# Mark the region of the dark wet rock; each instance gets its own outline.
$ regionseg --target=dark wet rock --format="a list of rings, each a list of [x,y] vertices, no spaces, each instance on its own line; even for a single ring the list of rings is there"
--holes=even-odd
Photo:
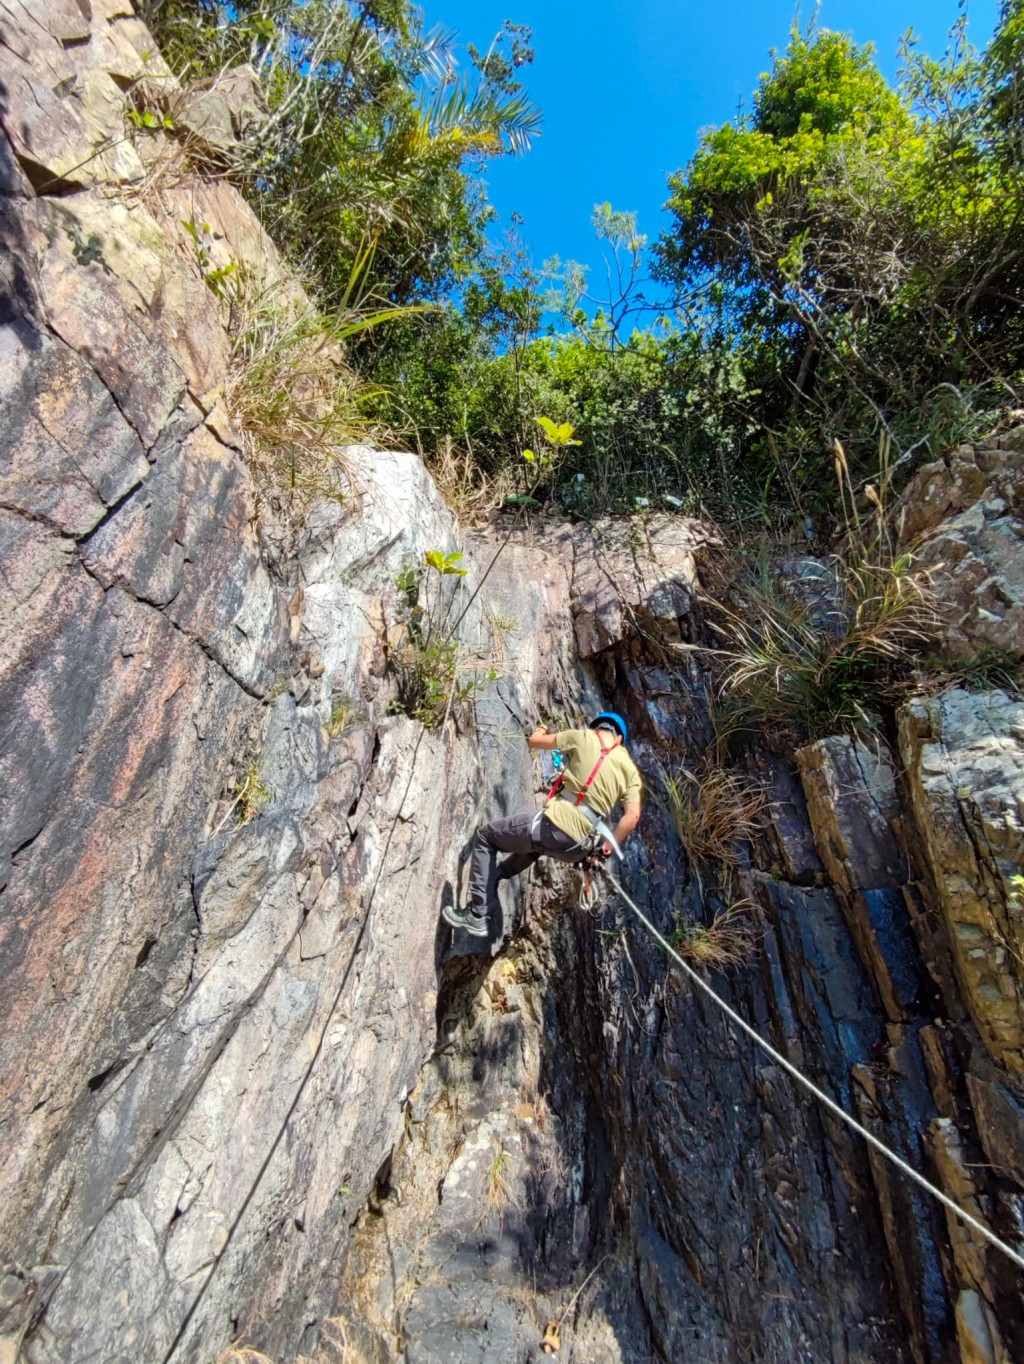
[[[860,955],[871,974],[889,1019],[904,1019],[915,1004],[920,987],[918,954],[901,888],[907,878],[907,858],[897,838],[900,810],[893,767],[886,749],[878,742],[872,748],[860,739],[838,737],[819,741],[798,750],[797,757],[817,849],[829,877],[837,889]]]
[[[989,1161],[997,1172],[1024,1186],[1024,1101],[994,1077],[984,1078],[969,1072],[966,1078],[967,1086],[975,1116],[980,1140]]]

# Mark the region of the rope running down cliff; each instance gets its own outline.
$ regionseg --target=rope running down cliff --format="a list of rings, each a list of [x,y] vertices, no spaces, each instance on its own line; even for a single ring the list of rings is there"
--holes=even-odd
[[[697,987],[769,1056],[833,1114],[861,1136],[877,1151],[963,1222],[983,1237],[1007,1257],[1020,1269],[1024,1270],[1024,1256],[1004,1242],[977,1218],[961,1207],[887,1146],[802,1073],[729,1006],[680,956],[628,895],[609,868],[601,867],[617,893],[655,940]]]

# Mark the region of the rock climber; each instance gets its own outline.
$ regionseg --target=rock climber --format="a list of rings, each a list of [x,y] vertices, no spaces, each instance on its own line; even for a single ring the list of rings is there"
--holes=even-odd
[[[610,842],[597,834],[595,823],[606,821],[618,804],[623,811],[611,835],[619,847],[640,821],[642,784],[639,772],[625,747],[628,738],[627,723],[615,712],[603,712],[595,716],[587,729],[574,729],[553,733],[539,725],[526,739],[531,749],[560,751],[564,765],[541,811],[528,810],[480,826],[474,837],[468,883],[468,904],[464,907],[444,906],[443,917],[447,923],[477,936],[487,936],[490,909],[497,906],[497,882],[520,875],[544,855],[569,863],[582,862],[594,854],[608,858],[613,850]],[[499,864],[498,853],[506,854]]]

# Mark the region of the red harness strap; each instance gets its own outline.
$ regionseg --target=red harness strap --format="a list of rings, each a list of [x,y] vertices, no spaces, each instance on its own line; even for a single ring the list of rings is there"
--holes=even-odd
[[[577,795],[574,803],[577,807],[582,804],[589,788],[605,759],[617,746],[614,739],[608,748],[605,748],[601,731],[596,731],[601,749],[601,753],[596,764]],[[559,774],[548,793],[546,803],[551,801],[558,795],[564,781],[564,772]]]

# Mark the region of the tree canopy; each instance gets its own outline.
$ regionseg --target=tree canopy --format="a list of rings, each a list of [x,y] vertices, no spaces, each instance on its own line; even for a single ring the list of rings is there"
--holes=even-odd
[[[514,230],[501,246],[487,237],[494,216],[478,173],[492,157],[522,153],[539,129],[540,115],[521,84],[533,56],[528,29],[507,21],[486,47],[469,44],[466,73],[455,62],[454,34],[424,24],[407,0],[148,0],[164,54],[185,79],[250,61],[268,94],[269,120],[230,170],[326,309],[382,306],[388,327],[358,328],[348,342],[350,358],[376,385],[378,416],[418,441],[426,457],[458,447],[466,476],[516,485],[539,417],[573,425],[581,442],[546,463],[540,493],[581,512],[654,500],[761,517],[775,504],[819,508],[836,437],[866,477],[882,431],[899,452],[934,452],[966,430],[975,414],[1017,397],[1024,366],[1024,0],[1003,0],[994,39],[983,52],[973,50],[959,21],[943,57],[928,58],[907,35],[899,79],[887,82],[868,47],[825,29],[794,30],[761,78],[749,112],[706,134],[689,165],[669,178],[668,223],[651,252],[633,213],[595,204],[593,224],[607,255],[608,298],[600,297],[574,262],[533,263]],[[651,301],[650,266],[663,295],[660,315]]]

